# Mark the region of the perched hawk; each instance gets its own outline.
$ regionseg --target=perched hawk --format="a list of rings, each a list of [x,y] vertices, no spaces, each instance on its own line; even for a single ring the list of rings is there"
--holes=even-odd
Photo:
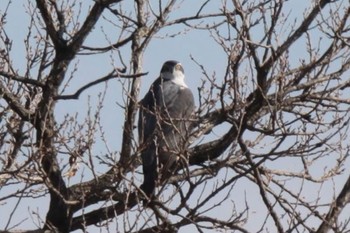
[[[176,166],[176,162],[183,153],[188,143],[188,137],[192,125],[190,119],[194,111],[194,98],[192,93],[184,81],[185,77],[183,67],[179,62],[171,60],[164,63],[160,73],[160,77],[152,84],[149,91],[141,102],[138,126],[139,139],[141,147],[141,154],[143,166],[144,181],[140,188],[150,197],[153,194],[158,177],[158,170],[160,180],[165,180],[167,175],[169,176]]]

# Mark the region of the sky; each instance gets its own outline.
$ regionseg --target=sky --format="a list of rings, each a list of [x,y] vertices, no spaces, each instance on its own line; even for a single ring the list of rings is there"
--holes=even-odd
[[[143,71],[148,72],[148,76],[142,77],[141,97],[147,92],[150,85],[158,75],[164,60],[177,60],[181,62],[185,70],[187,84],[194,91],[196,105],[199,105],[197,90],[204,78],[201,70],[191,58],[193,58],[205,67],[208,74],[215,76],[219,80],[223,76],[226,65],[226,55],[210,34],[205,31],[197,31],[189,30],[180,35],[164,39],[165,35],[173,33],[174,27],[169,30],[160,31],[151,42],[145,52],[143,62]],[[122,136],[123,110],[119,105],[124,105],[122,96],[123,92],[121,83],[126,80],[112,80],[105,84],[101,84],[86,91],[80,96],[79,100],[62,101],[57,104],[56,111],[58,121],[63,121],[67,115],[75,115],[78,110],[78,121],[83,122],[89,107],[95,109],[99,98],[97,94],[107,86],[100,120],[103,124],[104,137],[108,139],[106,143],[111,152],[120,150]],[[74,78],[65,89],[65,94],[74,93],[80,86],[105,75],[111,71],[114,66],[120,67],[117,51],[91,56],[78,56],[70,67],[72,72],[75,64],[80,67],[74,74]],[[26,68],[24,60],[25,52],[23,41],[28,31],[28,8],[23,7],[29,3],[23,0],[13,0],[8,11],[6,30],[9,37],[13,39],[13,49],[12,58],[20,73]],[[95,28],[93,33],[86,40],[86,45],[97,46],[109,45],[109,41],[118,37],[118,29],[109,21],[107,13],[106,19],[102,19]],[[47,209],[41,200],[24,200],[19,205],[20,211],[16,211],[10,225],[15,225],[28,217],[30,213],[39,212],[41,219],[45,217]],[[253,199],[258,190],[254,185],[248,185],[243,178],[238,185],[243,189],[231,191],[233,196],[247,197],[251,204],[251,213],[258,216],[251,219],[263,221],[258,214],[260,208],[264,208],[261,201]],[[309,5],[308,1],[287,1],[285,12],[293,20],[286,22],[284,30],[288,30],[288,26],[296,21],[297,25],[301,21],[303,12]],[[193,2],[184,1],[175,13],[170,15],[170,20],[178,17],[192,14],[198,10],[192,6]],[[303,41],[296,43],[295,49],[291,51],[290,55],[292,63],[297,64],[306,56],[304,47],[297,44]],[[27,219],[20,225],[20,229],[35,228],[33,222],[38,217],[33,214],[31,219]],[[210,12],[221,7],[221,1],[212,1],[204,8],[204,12]],[[17,203],[6,203],[5,210],[0,211],[0,219],[4,219]],[[106,153],[106,146],[101,142],[93,148],[95,154],[102,156]],[[81,178],[85,180],[92,176],[90,171],[84,170],[80,175],[72,179],[71,183],[79,182]],[[343,182],[343,178],[324,185],[323,189],[332,189],[333,184],[338,190]],[[128,49],[121,49],[121,53],[125,61],[129,61]],[[97,171],[102,174],[107,168],[96,161]],[[317,193],[313,186],[305,186],[305,193]],[[247,228],[254,232],[257,224],[253,221],[247,224]],[[5,1],[0,1],[0,16],[6,7]],[[237,202],[235,208],[244,209],[244,203]],[[125,9],[132,11],[132,6],[125,4]],[[8,223],[0,223],[0,230]],[[88,8],[83,8],[82,16],[86,12]],[[182,24],[176,27],[182,32]],[[220,135],[220,130],[215,130],[216,135]],[[259,28],[255,34],[259,39]],[[282,162],[284,166],[288,165],[288,161]],[[213,214],[226,214],[221,212]],[[314,34],[316,40],[318,35]],[[188,230],[184,228],[181,232]]]

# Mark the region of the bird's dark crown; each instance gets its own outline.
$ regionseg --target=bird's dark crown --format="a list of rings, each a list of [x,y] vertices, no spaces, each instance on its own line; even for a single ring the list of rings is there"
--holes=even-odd
[[[175,60],[168,60],[170,61],[166,61],[163,65],[161,71],[161,73],[165,73],[167,72],[172,73],[176,70],[173,69],[177,69],[183,73],[184,73],[183,67],[181,66],[180,62],[179,62]]]

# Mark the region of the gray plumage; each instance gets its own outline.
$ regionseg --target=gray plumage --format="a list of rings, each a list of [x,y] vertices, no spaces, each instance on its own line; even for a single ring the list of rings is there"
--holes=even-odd
[[[172,172],[176,166],[177,157],[182,156],[188,142],[188,137],[191,130],[191,117],[194,111],[194,98],[191,91],[184,82],[184,72],[180,63],[176,61],[166,61],[161,70],[160,77],[154,81],[145,97],[140,103],[140,109],[138,126],[139,140],[141,147],[141,156],[143,165],[144,181],[141,188],[149,197],[153,194],[158,176],[158,168],[160,172],[160,180],[166,179]]]

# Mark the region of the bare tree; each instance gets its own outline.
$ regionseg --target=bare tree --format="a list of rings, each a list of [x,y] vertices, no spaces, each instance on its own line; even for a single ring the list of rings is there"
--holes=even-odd
[[[314,0],[304,9],[292,7],[291,1],[275,0],[248,1],[244,0],[220,1],[145,1],[99,0],[93,1],[38,0],[26,2],[22,7],[27,16],[22,23],[28,27],[27,35],[21,41],[9,36],[9,18],[15,2],[1,3],[0,20],[0,207],[2,213],[8,213],[1,221],[4,232],[19,230],[25,232],[68,232],[79,230],[86,232],[94,226],[112,232],[175,232],[179,231],[204,232],[210,231],[251,232],[350,232],[349,215],[345,213],[350,200],[349,151],[350,71],[350,6],[348,1]],[[170,40],[177,36],[186,38],[188,32],[205,32],[209,40],[221,49],[224,59],[220,60],[220,69],[214,72],[197,57],[191,57],[193,62],[184,67],[194,66],[202,77],[202,84],[198,88],[195,126],[190,139],[191,145],[183,155],[186,162],[166,183],[158,186],[155,199],[151,205],[144,206],[140,200],[145,198],[139,187],[142,182],[140,151],[135,129],[140,88],[149,69],[143,66],[144,55],[153,39]],[[80,86],[73,92],[70,86],[85,67],[78,62],[87,57],[97,59],[101,54],[109,58],[111,68],[100,70],[104,75],[81,79],[72,87]],[[19,211],[18,204],[38,200],[49,207],[45,216],[36,211],[30,216],[37,226],[37,230],[26,230],[15,217]],[[109,91],[117,86],[122,100],[109,109],[122,109],[115,120],[119,125],[105,125],[103,120]],[[58,106],[64,104],[68,106],[74,102],[88,107],[73,113],[64,114],[57,112]],[[99,91],[87,105],[81,96],[93,88]],[[119,141],[108,137],[107,128],[121,129]],[[93,44],[88,40],[95,35],[106,38],[99,43]],[[26,55],[21,57],[15,55],[17,47],[22,47]],[[191,7],[193,13],[185,16],[181,13],[185,7]],[[113,32],[107,32],[102,25],[107,25]],[[111,149],[110,144],[117,145],[118,149]]]

